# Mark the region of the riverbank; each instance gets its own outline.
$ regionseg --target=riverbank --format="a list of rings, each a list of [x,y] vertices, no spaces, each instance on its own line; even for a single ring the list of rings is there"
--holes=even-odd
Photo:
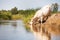
[[[56,35],[60,35],[60,13],[55,13],[57,14],[53,14],[43,23],[42,24],[38,22],[39,23],[35,24],[37,22],[33,23],[32,27],[34,28],[32,28],[34,32],[38,32],[38,28],[37,28],[38,26],[40,30],[41,26],[45,29],[44,30],[46,29],[49,33]]]

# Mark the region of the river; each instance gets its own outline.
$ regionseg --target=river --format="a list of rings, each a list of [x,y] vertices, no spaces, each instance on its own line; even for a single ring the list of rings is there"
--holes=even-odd
[[[32,33],[27,31],[24,26],[23,22],[20,20],[18,20],[14,22],[10,21],[9,23],[3,24],[0,25],[0,40],[34,40],[34,37]]]
[[[19,20],[15,20],[17,21],[9,21],[9,23],[4,24],[0,24],[0,40],[35,40],[34,36],[32,32],[28,32],[25,28],[24,23],[23,25],[23,21]],[[60,35],[56,36],[58,35],[51,35],[51,40],[60,40]]]

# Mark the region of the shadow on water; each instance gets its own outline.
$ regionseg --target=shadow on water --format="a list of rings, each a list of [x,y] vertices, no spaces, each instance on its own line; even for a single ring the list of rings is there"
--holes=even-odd
[[[14,27],[15,30],[17,27],[17,22],[12,22],[12,26]]]

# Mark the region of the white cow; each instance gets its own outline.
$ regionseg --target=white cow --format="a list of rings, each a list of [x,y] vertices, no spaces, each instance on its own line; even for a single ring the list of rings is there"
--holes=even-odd
[[[38,10],[32,19],[30,23],[30,27],[32,31],[33,27],[32,29],[33,21],[37,22],[36,21],[36,20],[40,21],[42,25],[42,23],[45,19],[45,22],[50,15],[51,15],[52,5],[46,5],[43,7],[39,10]]]
[[[51,11],[52,5],[47,5],[43,7],[39,10],[38,10],[32,19],[30,23],[31,25],[34,20],[33,19],[37,18],[35,17],[39,18],[38,21],[40,20],[42,24],[42,20],[43,22],[45,18],[45,20],[51,15]]]
[[[38,21],[36,20],[41,21],[41,24],[44,20],[48,20],[47,19],[51,14],[51,9],[52,11],[51,7],[52,9],[52,5],[47,5],[43,7],[39,10],[38,10],[32,19],[30,23],[30,27],[34,34],[34,35],[38,37],[37,39],[41,38],[39,39],[44,40],[50,40],[51,39],[49,33],[47,35],[46,32],[48,32],[47,30],[43,36],[42,33],[44,32],[43,30],[44,30],[41,26],[42,30],[41,30],[39,34],[39,32],[35,32],[33,29],[33,26],[32,25]],[[43,32],[41,32],[42,31],[43,31]]]

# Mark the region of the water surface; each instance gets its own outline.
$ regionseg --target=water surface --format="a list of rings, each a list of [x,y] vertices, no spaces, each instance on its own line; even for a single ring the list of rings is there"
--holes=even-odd
[[[18,20],[14,22],[12,21],[11,21],[7,24],[1,24],[0,27],[0,40],[34,40],[34,37],[32,33],[31,32],[27,32],[27,31],[24,27],[24,25],[22,21],[20,20]]]
[[[17,20],[15,21],[9,21],[9,23],[5,24],[7,23],[3,24],[0,24],[0,40],[35,40],[33,33],[29,32],[27,31],[29,30],[26,30],[24,25],[22,21],[21,20]],[[51,35],[51,40],[60,40],[60,35]]]

